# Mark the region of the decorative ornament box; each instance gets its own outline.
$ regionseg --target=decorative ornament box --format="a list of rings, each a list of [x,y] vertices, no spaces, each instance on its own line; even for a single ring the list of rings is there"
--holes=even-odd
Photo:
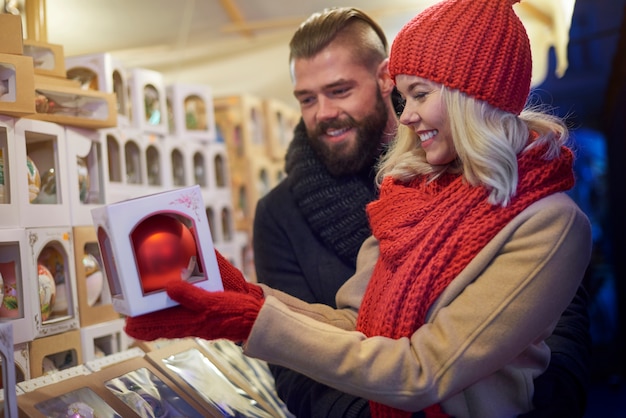
[[[127,316],[135,316],[175,306],[178,304],[168,297],[164,287],[173,280],[185,280],[208,291],[219,291],[223,289],[210,230],[199,185],[191,186],[128,200],[93,209],[92,214],[103,264],[111,293],[113,306],[116,311]]]

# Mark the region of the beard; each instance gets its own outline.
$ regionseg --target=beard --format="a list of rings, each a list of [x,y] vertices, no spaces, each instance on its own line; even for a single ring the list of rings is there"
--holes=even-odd
[[[383,137],[388,119],[388,112],[383,97],[378,89],[372,111],[359,121],[348,115],[344,118],[321,122],[312,129],[307,131],[312,148],[332,175],[337,176],[356,174],[372,168],[376,162],[382,150]],[[322,139],[327,129],[343,129],[345,128],[356,128],[356,137],[354,143],[346,142],[338,144],[328,144]]]

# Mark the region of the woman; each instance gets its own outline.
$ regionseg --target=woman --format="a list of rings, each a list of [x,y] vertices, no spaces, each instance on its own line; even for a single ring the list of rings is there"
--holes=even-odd
[[[244,342],[245,354],[296,370],[330,386],[371,400],[373,417],[409,417],[412,411],[424,411],[426,416],[482,417],[513,417],[532,409],[533,379],[546,369],[550,353],[544,341],[579,286],[590,257],[591,235],[588,219],[564,192],[573,186],[572,153],[565,145],[568,130],[559,119],[524,107],[530,90],[531,58],[528,38],[509,0],[446,0],[427,9],[402,28],[394,41],[390,55],[389,72],[405,102],[396,139],[379,170],[380,197],[367,207],[373,234],[361,247],[355,275],[337,292],[337,309],[305,303],[266,286],[245,283],[241,274],[218,256],[226,292],[208,293],[181,281],[168,286],[167,292],[182,305],[163,312],[127,319],[127,333],[139,339],[194,336],[210,339],[225,338]]]

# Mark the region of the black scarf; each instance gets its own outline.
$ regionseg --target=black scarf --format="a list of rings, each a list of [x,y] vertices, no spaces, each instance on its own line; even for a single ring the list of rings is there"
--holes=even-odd
[[[374,182],[372,167],[362,174],[336,177],[330,174],[311,147],[302,119],[294,130],[294,137],[289,146],[286,156],[285,170],[288,175],[289,184],[297,205],[313,231],[325,246],[332,250],[343,260],[355,267],[357,253],[362,243],[371,233],[365,209],[366,205],[377,197],[377,191]]]

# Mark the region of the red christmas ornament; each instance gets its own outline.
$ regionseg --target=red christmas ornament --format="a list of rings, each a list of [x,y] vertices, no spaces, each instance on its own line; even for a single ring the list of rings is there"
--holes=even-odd
[[[196,265],[196,243],[192,233],[186,225],[175,217],[165,214],[158,214],[150,217],[141,222],[130,235],[135,253],[135,257],[144,293],[151,292],[164,289],[168,282],[187,278]]]

